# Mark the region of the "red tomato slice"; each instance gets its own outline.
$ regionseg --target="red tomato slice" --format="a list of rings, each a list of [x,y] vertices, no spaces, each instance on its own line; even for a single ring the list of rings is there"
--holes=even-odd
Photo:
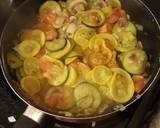
[[[135,92],[138,93],[140,93],[143,89],[144,88],[146,83],[147,83],[148,80],[142,76],[140,75],[133,75],[132,77],[134,84],[135,88]]]

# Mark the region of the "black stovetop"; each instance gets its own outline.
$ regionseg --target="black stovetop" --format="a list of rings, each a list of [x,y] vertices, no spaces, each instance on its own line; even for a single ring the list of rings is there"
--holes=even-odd
[[[150,123],[152,120],[152,116],[157,109],[157,103],[160,103],[160,94],[156,93],[155,94],[153,98],[148,111],[143,118],[143,119],[139,119],[143,117],[139,116],[137,116],[133,118],[138,106],[146,99],[149,94],[146,94],[143,99],[139,100],[136,104],[132,105],[128,110],[117,116],[113,118],[109,119],[99,122],[96,123],[96,128],[128,128],[127,125],[133,120],[142,120],[141,124],[141,128],[148,128]],[[8,117],[13,116],[17,119],[19,118],[19,117],[23,112],[27,106],[27,105],[20,100],[11,90],[7,84],[0,70],[0,128],[10,128],[12,127],[14,123],[9,123],[8,118]],[[48,118],[47,125],[46,123],[45,128],[76,128],[80,127],[86,128],[90,128],[95,124],[84,124],[78,125],[69,123],[66,123],[58,121],[57,120],[55,124],[52,119]],[[160,10],[158,2],[158,0],[144,0],[145,2],[150,8],[159,20],[160,22]],[[0,1],[0,33],[2,29],[6,20],[1,19],[4,15],[1,14],[3,11],[1,13],[2,5]],[[13,0],[14,1],[12,5],[11,10],[20,5],[24,0]],[[7,5],[9,4],[6,2],[13,1],[11,0],[5,0],[3,3],[3,7],[5,3],[5,7],[10,6],[11,4]],[[5,19],[10,12],[10,10],[5,11]],[[160,85],[160,81],[156,83]],[[149,90],[148,93],[150,93]]]

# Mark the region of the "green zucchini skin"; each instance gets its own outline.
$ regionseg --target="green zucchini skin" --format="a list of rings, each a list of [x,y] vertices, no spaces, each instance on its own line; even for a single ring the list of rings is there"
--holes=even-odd
[[[56,79],[49,81],[49,85],[50,84],[54,86],[59,86],[64,84],[67,80],[69,76],[69,70],[67,66],[66,67],[65,65],[64,70],[63,74],[62,74],[55,80]]]
[[[93,85],[89,83],[85,82],[81,82],[83,83],[79,83],[76,87],[74,91],[74,95],[76,100],[78,101],[82,99],[87,96],[91,96],[93,99],[93,100],[92,104],[88,105],[88,103],[86,107],[98,108],[101,103],[101,99],[102,101],[100,93],[97,88]],[[84,104],[83,107],[85,106]]]
[[[67,43],[67,40],[62,38],[63,39],[56,39],[52,41],[47,41],[45,45],[45,47],[48,51],[53,52],[55,52],[63,49],[63,47],[64,49]]]
[[[71,51],[73,47],[73,43],[69,40],[67,38],[67,42],[66,45],[63,49],[53,52],[48,51],[47,54],[51,57],[56,59],[60,59],[61,58]]]

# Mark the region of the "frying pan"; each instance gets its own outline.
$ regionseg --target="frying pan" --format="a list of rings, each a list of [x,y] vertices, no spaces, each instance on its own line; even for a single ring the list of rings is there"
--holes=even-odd
[[[116,114],[121,113],[121,111],[126,109],[144,95],[151,86],[154,86],[160,75],[160,27],[155,17],[151,11],[149,9],[142,1],[138,0],[121,0],[122,4],[122,6],[131,17],[131,20],[138,24],[143,25],[144,29],[143,31],[138,31],[137,35],[139,40],[141,40],[145,50],[147,52],[151,66],[149,73],[151,76],[151,78],[145,87],[138,96],[134,97],[131,101],[124,105],[123,109],[116,110],[112,112],[89,117],[85,117],[81,118],[77,117],[67,117],[54,114],[47,111],[40,107],[35,104],[25,96],[24,96],[22,92],[17,85],[16,81],[14,79],[9,71],[10,71],[6,61],[6,55],[9,50],[14,46],[14,41],[16,38],[19,31],[26,28],[30,28],[36,21],[38,10],[40,6],[44,1],[36,0],[26,0],[19,8],[13,12],[4,28],[1,38],[0,48],[1,62],[1,66],[3,74],[8,84],[18,97],[25,102],[29,106],[24,113],[19,119],[16,123],[14,127],[17,128],[36,128],[40,122],[45,118],[42,118],[46,115],[52,116],[54,118],[65,121],[70,122],[91,122],[106,119],[116,115]]]

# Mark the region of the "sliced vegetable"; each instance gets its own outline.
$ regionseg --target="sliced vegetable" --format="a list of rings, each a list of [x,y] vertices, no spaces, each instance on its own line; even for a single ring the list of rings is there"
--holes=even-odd
[[[125,18],[121,18],[114,26],[113,28],[113,32],[118,41],[118,44],[116,49],[121,52],[125,52],[131,50],[135,48],[137,44],[136,33],[137,33],[136,30],[135,26],[131,22],[126,20]]]
[[[95,108],[99,107],[100,104],[102,99],[101,98],[100,92],[99,92],[97,88],[92,85],[88,83],[79,83],[81,84],[77,85],[74,91],[74,95],[77,102],[77,106],[82,108],[86,108],[91,107]]]
[[[54,65],[53,65],[51,69],[48,70],[48,71],[44,73],[44,77],[46,77],[50,85],[51,84],[53,86],[59,86],[63,84],[67,79],[69,75],[69,72],[67,66],[65,66],[62,68],[58,67],[60,66]]]
[[[74,57],[70,57],[65,59],[65,64],[67,65],[71,63],[79,57],[76,56]]]
[[[47,1],[41,6],[39,11],[40,15],[47,11],[53,12],[53,13],[61,11],[61,8],[59,4],[55,1]]]
[[[67,18],[62,12],[60,14],[59,12],[56,16],[56,20],[52,23],[54,27],[58,29],[62,27],[64,23]]]
[[[40,91],[40,83],[38,79],[36,77],[32,76],[27,76],[23,78],[22,77],[20,84],[21,82],[21,85],[22,89],[28,93],[30,95],[34,95]]]
[[[87,5],[87,4],[86,0],[68,0],[67,2],[68,6],[69,7],[67,7],[70,12],[72,12],[74,9],[77,13],[79,11],[83,11]]]
[[[42,30],[45,34],[46,40],[51,40],[55,39],[58,35],[57,30],[52,26],[53,25],[48,23],[42,22],[39,23],[34,27],[39,29]]]
[[[68,38],[73,38],[74,34],[77,29],[77,25],[74,23],[70,23],[67,28],[66,30],[66,34]]]
[[[35,56],[40,50],[40,44],[37,42],[33,40],[25,40],[23,41],[15,47],[15,49],[22,57],[27,58]]]
[[[125,103],[129,101],[133,96],[134,92],[134,85],[133,80],[132,80],[130,75],[124,70],[120,68],[114,68],[112,69],[113,73],[113,76],[110,82],[109,86],[111,95],[113,100],[119,103]]]
[[[105,0],[105,2],[113,7],[121,7],[121,3],[120,0]]]
[[[88,72],[85,74],[85,79],[88,83],[95,84],[95,83],[92,76],[93,71],[92,70]]]
[[[135,88],[135,92],[138,93],[140,93],[143,89],[144,88],[146,83],[147,83],[148,79],[147,79],[140,75],[133,75],[132,77],[134,84]]]
[[[92,78],[95,83],[101,85],[106,85],[111,78],[112,76],[112,71],[110,69],[105,66],[96,66],[93,70],[91,76],[92,74]]]
[[[75,83],[77,79],[77,73],[75,69],[71,66],[69,66],[69,75],[67,80],[64,85],[70,87],[75,87]]]
[[[102,8],[102,10],[106,17],[109,17],[113,12],[113,10],[111,6],[106,6]]]
[[[114,25],[113,29],[113,33],[116,33],[114,34],[118,33],[122,31],[126,31],[131,32],[135,35],[137,34],[137,31],[135,26],[132,22],[128,21],[124,18],[123,18],[119,19],[119,21]]]
[[[45,41],[45,36],[44,32],[38,29],[33,29],[35,30],[27,30],[23,32],[21,36],[21,40],[29,40],[27,39],[32,40],[34,40],[38,42],[41,46],[42,47],[44,45]]]
[[[103,12],[101,10],[97,9],[93,9],[89,10],[83,13],[82,18],[82,22],[86,25],[90,27],[97,27],[102,25],[105,21],[105,16]]]
[[[44,102],[46,106],[53,109],[55,108],[59,110],[65,110],[69,109],[73,107],[75,103],[75,100],[73,94],[73,89],[71,88],[66,88],[61,87],[57,88],[53,88],[49,89],[44,99]]]
[[[82,79],[85,79],[87,73],[91,70],[89,66],[81,62],[79,62],[77,67],[80,75],[84,78]]]
[[[78,52],[73,49],[73,50],[68,53],[68,54],[63,57],[67,58],[70,58],[79,56]]]
[[[91,95],[87,95],[81,98],[77,101],[77,106],[83,109],[89,108],[92,104],[94,99],[93,98]]]
[[[102,65],[106,65],[109,61],[110,57],[108,53],[111,51],[107,49],[102,50],[104,51],[89,50],[87,48],[88,54],[86,51],[85,56],[84,62],[88,64],[90,67],[94,68],[95,66]]]
[[[21,67],[23,63],[23,61],[21,60],[19,56],[15,51],[10,51],[12,52],[8,52],[7,55],[7,63],[10,67],[15,69]]]
[[[23,66],[24,70],[27,75],[39,76],[40,74],[40,68],[39,70],[40,63],[39,59],[35,58],[36,57],[32,57],[30,58],[26,58],[24,61],[24,65]]]
[[[118,43],[116,47],[116,51],[117,50],[120,52],[125,52],[135,49],[135,48],[137,44],[137,40],[135,36],[134,36],[132,32],[122,31],[116,34],[115,35],[116,39],[117,37]]]
[[[21,77],[19,69],[16,69],[16,78],[19,82],[22,78],[22,75]]]
[[[21,81],[20,80],[24,77],[27,76],[25,72],[23,67],[19,67],[21,68],[16,69],[16,74],[17,80]]]
[[[89,42],[89,48],[92,49],[95,45],[96,44],[100,42],[102,42],[99,44],[103,44],[105,42],[110,42],[114,48],[116,48],[118,43],[116,39],[113,35],[106,33],[99,33],[101,34],[97,34],[92,37]]]
[[[107,23],[112,24],[113,27],[113,23],[114,24],[122,17],[121,12],[122,10],[119,8],[114,8],[112,14],[111,15],[107,17]],[[111,26],[111,31],[113,29]]]
[[[47,52],[48,56],[58,59],[62,57],[68,53],[73,47],[73,45],[71,41],[67,40],[67,42],[64,48],[60,50],[53,52],[48,52],[48,54]]]
[[[143,50],[135,49],[136,50],[132,50],[128,52],[122,53],[120,56],[120,60],[123,66],[129,73],[136,74],[141,74],[145,71],[146,65],[148,58],[147,60],[147,56],[146,54]]]
[[[104,43],[105,45],[105,40],[99,36],[96,35],[92,37],[89,43],[89,48],[92,49],[96,49],[98,47],[103,45]]]
[[[59,39],[55,39],[51,41],[47,41],[45,45],[45,47],[48,51],[53,52],[63,49],[67,43],[66,39],[62,38],[57,38]]]
[[[101,37],[101,34],[96,34],[98,35],[93,36],[90,41],[89,43],[89,47],[90,49],[94,49],[95,53],[96,51],[95,56],[91,57],[92,58],[98,62],[100,59],[101,58],[104,56],[105,56],[105,59],[102,59],[104,60],[99,63],[105,64],[109,63],[112,58],[112,51],[110,51],[114,48],[109,47],[109,48],[107,47],[110,42],[111,41],[106,40]],[[90,61],[94,63],[96,62],[94,61]],[[98,52],[100,52],[99,54],[98,56]],[[100,57],[100,53],[102,54]],[[97,57],[98,61],[96,59]],[[103,62],[105,63],[102,63]]]
[[[89,4],[89,8],[96,9],[94,8],[99,9],[100,9],[106,6],[107,6],[104,0],[87,0],[87,1]]]
[[[46,50],[43,46],[43,49],[42,47],[38,53],[37,53],[35,57],[39,59],[40,59],[45,55],[46,51]]]
[[[44,55],[44,58],[48,60],[48,61],[53,63],[53,64],[57,65],[62,68],[64,67],[64,65],[62,61],[51,57],[47,55]]]
[[[78,58],[79,55],[80,57],[80,53],[77,53],[79,52],[74,49],[76,48],[73,48],[72,51],[71,51],[66,55],[64,57],[65,64],[67,65],[71,63]],[[75,45],[75,47],[76,47],[76,46]]]
[[[81,27],[75,32],[74,37],[75,42],[79,45],[84,49],[88,47],[90,38],[94,35],[96,34],[95,30],[87,27]]]

